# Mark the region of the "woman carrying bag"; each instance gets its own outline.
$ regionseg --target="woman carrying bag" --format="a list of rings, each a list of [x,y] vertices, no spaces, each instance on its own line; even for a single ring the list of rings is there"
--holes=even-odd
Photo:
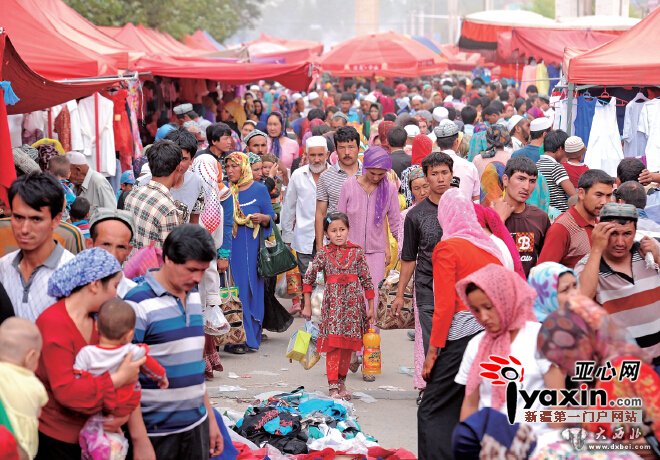
[[[268,192],[264,185],[253,180],[252,172],[247,155],[236,151],[225,158],[225,169],[234,201],[232,252],[230,262],[235,283],[239,290],[239,296],[243,309],[243,324],[246,335],[246,345],[225,345],[225,351],[236,354],[245,354],[248,348],[257,351],[261,342],[264,313],[264,279],[259,275],[257,270],[260,238],[259,238],[260,229],[264,237],[268,237],[272,231],[271,221],[275,217]]]

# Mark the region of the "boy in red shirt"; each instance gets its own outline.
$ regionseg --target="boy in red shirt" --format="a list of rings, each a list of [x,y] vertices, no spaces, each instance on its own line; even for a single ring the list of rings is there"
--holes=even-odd
[[[584,156],[586,152],[586,148],[581,138],[577,136],[571,136],[564,142],[564,149],[566,153],[567,160],[562,164],[566,171],[573,186],[577,189],[580,176],[589,169],[583,162]]]

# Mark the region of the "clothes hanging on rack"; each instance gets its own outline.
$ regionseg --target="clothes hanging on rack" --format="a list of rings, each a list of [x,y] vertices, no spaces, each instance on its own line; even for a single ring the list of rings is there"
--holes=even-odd
[[[536,70],[537,64],[528,64],[523,67],[522,72],[521,79],[520,94],[525,95],[528,86],[534,83],[536,79]]]
[[[591,97],[586,97],[582,95],[577,97],[577,110],[574,123],[575,129],[575,135],[580,137],[583,141],[585,145],[588,145],[596,103],[596,99]]]
[[[646,147],[645,151],[646,157],[647,167],[649,171],[656,172],[660,171],[660,97],[649,101],[644,104],[639,117],[638,130],[644,134],[646,139]]]
[[[15,115],[7,115],[8,122],[12,147],[20,147],[23,143],[22,135],[24,115],[22,114],[17,114]]]
[[[128,95],[128,91],[124,89],[120,89],[113,92],[109,91],[102,94],[107,98],[113,102],[113,129],[115,146],[115,150],[119,152],[119,156],[121,167],[121,171],[125,171],[132,168],[133,142],[126,100]]]
[[[79,101],[78,106],[80,117],[84,147],[83,151],[91,168],[98,171],[106,176],[116,176],[116,165],[115,144],[113,130],[113,120],[114,106],[113,102],[97,93]]]
[[[589,135],[589,141],[587,145],[587,152],[585,156],[584,163],[591,169],[601,169],[613,177],[616,177],[616,172],[619,162],[624,158],[618,129],[616,109],[616,98],[612,97],[610,101],[606,101],[595,99],[594,114]]]
[[[565,98],[558,101],[554,104],[555,116],[554,115],[553,129],[560,129],[564,131],[564,132],[568,132],[568,127],[570,123],[571,127],[571,133],[575,133],[575,125],[573,120],[576,120],[577,110],[577,105],[574,100],[574,102],[572,105],[572,112],[569,118],[568,113],[568,99]]]
[[[646,138],[643,132],[638,132],[640,114],[645,102],[650,101],[643,93],[639,92],[632,101],[626,105],[623,132],[622,138],[624,142],[623,151],[625,157],[634,157],[638,158],[644,156],[646,145]]]
[[[132,139],[133,143],[134,158],[141,158],[143,147],[140,135],[140,130],[138,124],[138,114],[142,114],[142,107],[140,95],[143,87],[140,81],[136,79],[128,81],[128,92],[127,101],[128,105]],[[140,119],[144,119],[141,115]]]
[[[539,94],[543,94],[548,95],[550,86],[548,79],[548,72],[547,68],[543,62],[539,62],[536,67],[536,84]]]
[[[71,124],[70,115],[68,109],[64,103],[61,107],[60,113],[55,117],[54,122],[54,131],[64,150],[68,152],[72,150],[71,145]]]

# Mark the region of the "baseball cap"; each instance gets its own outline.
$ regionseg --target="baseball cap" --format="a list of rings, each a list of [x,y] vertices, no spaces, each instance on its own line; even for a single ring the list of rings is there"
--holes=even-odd
[[[519,115],[513,115],[508,121],[506,126],[509,132],[511,132],[520,121],[523,120],[523,117]]]
[[[539,117],[531,121],[530,126],[530,131],[544,131],[552,127],[552,122],[549,118],[545,117]]]
[[[637,220],[639,216],[638,212],[634,205],[630,204],[607,203],[601,208],[599,217],[602,222],[605,219],[626,219]]]
[[[564,150],[568,153],[576,153],[582,150],[585,146],[582,140],[579,136],[570,136],[565,142],[564,146]]]
[[[134,226],[133,217],[131,213],[125,210],[98,207],[94,212],[89,222],[91,232],[94,226],[99,223],[108,220],[118,220],[125,224],[131,230],[131,239],[133,238],[134,232]]]
[[[132,185],[136,183],[135,179],[134,174],[132,170],[127,170],[122,173],[121,176],[120,180],[120,184],[128,184]]]

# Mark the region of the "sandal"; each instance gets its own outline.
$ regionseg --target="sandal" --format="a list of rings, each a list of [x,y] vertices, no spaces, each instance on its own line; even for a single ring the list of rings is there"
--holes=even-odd
[[[362,361],[361,357],[356,354],[354,354],[352,358],[349,366],[349,370],[353,373],[356,373],[359,369]]]
[[[416,400],[416,403],[418,407],[421,403],[423,398],[424,391],[423,389],[419,391],[419,394]]]
[[[363,374],[363,381],[368,382],[374,382],[376,379],[375,375]]]
[[[347,389],[344,382],[340,382],[339,385],[339,393],[338,393],[342,400],[346,401],[350,401],[352,398],[352,393],[349,391]]]
[[[224,351],[228,353],[239,355],[242,355],[247,353],[246,346],[244,345],[225,345],[224,347]]]
[[[341,397],[339,393],[339,389],[335,386],[331,386],[329,390],[329,396],[333,399],[341,399]]]

